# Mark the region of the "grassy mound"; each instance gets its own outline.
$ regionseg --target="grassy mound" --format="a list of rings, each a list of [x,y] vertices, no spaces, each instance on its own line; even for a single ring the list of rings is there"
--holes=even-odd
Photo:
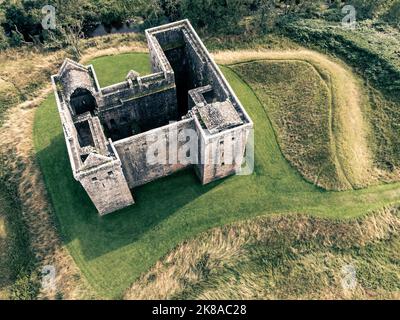
[[[182,244],[140,278],[126,293],[127,299],[325,299],[342,299],[399,298],[400,278],[398,266],[400,243],[400,212],[398,208],[380,210],[361,219],[346,221],[336,221],[299,216],[263,217],[215,229],[201,235],[195,239]],[[352,266],[355,271],[355,282],[351,288],[342,288],[342,282],[346,275],[346,266]]]
[[[380,178],[386,181],[400,181],[400,154],[399,150],[400,142],[399,128],[400,118],[400,98],[399,94],[400,88],[400,64],[399,53],[400,39],[398,30],[387,28],[383,30],[379,30],[369,23],[358,25],[357,29],[353,30],[342,28],[337,24],[328,23],[320,20],[303,20],[295,23],[285,25],[283,29],[284,33],[293,40],[299,43],[340,57],[366,79],[366,91],[365,96],[369,98],[371,107],[366,115],[373,130],[374,144],[373,161],[379,171]]]
[[[250,62],[231,66],[235,71],[250,84],[269,114],[284,154],[308,180],[326,189],[337,190],[364,187],[374,181],[372,157],[369,146],[372,140],[371,131],[365,119],[369,104],[363,97],[363,88],[359,82],[345,66],[322,55],[308,50],[296,50],[294,51],[245,51],[220,53],[215,56],[222,63],[233,64],[241,60]]]
[[[377,87],[387,93],[397,93],[400,89],[400,65],[398,49],[400,45],[400,40],[398,31],[387,27],[386,30],[382,30],[378,31],[373,25],[363,23],[359,23],[356,29],[341,28],[340,23],[334,23],[321,20],[304,20],[285,24],[282,31],[291,39],[304,45],[317,47],[321,49],[325,52],[329,52],[339,56],[351,65]]]
[[[296,61],[282,61],[278,62],[268,61],[261,61],[236,65],[232,67],[241,77],[246,79],[262,102],[266,109],[276,131],[281,149],[287,158],[301,173],[307,180],[327,189],[345,189],[351,187],[337,160],[336,151],[332,143],[331,130],[331,92],[314,67],[306,62]]]
[[[298,212],[327,217],[346,218],[361,215],[368,211],[378,209],[388,204],[400,202],[399,184],[379,186],[363,190],[340,192],[326,192],[307,182],[291,167],[281,153],[265,110],[251,88],[229,68],[223,67],[225,75],[255,123],[255,173],[250,176],[235,176],[202,187],[192,171],[184,171],[133,190],[137,204],[112,215],[100,218],[81,186],[73,179],[60,122],[53,95],[49,97],[37,110],[34,128],[35,148],[45,181],[64,240],[71,254],[91,285],[104,297],[121,297],[129,285],[181,242],[191,238],[204,231],[236,221],[272,213]],[[99,58],[94,61],[96,67],[106,63],[119,73],[97,72],[101,85],[122,80],[130,69],[135,69],[143,74],[149,70],[149,63],[144,64],[145,54],[130,54]]]

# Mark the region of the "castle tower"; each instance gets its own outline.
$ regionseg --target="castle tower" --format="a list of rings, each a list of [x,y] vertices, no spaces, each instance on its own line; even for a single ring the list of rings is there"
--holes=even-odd
[[[110,213],[134,203],[133,198],[123,174],[121,162],[110,140],[106,139],[99,119],[97,115],[99,106],[102,97],[94,71],[91,66],[86,67],[67,59],[58,74],[52,77],[58,107],[63,127],[65,139],[74,177],[83,187],[96,207],[100,215]]]

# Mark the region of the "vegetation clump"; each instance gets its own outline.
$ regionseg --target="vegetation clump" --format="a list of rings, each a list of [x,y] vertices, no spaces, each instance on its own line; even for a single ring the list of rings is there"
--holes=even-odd
[[[335,221],[316,218],[295,214],[291,215],[262,217],[214,229],[200,235],[180,245],[139,278],[125,293],[126,299],[268,299],[398,299],[400,287],[397,261],[399,256],[400,240],[398,234],[400,226],[399,207],[388,207],[369,214],[365,217],[346,221]],[[346,287],[345,280],[353,274],[350,285]],[[207,273],[201,272],[194,267],[200,264]]]

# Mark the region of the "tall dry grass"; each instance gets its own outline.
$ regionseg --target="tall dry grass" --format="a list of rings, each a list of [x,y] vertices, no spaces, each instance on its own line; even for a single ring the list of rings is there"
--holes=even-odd
[[[10,277],[10,272],[8,264],[7,266],[8,256],[9,239],[7,236],[5,221],[5,217],[4,217],[2,212],[0,212],[0,299],[5,298],[6,296],[6,292],[5,288],[9,285]],[[0,204],[2,203],[0,198]]]
[[[389,292],[380,288],[372,291],[359,285],[354,292],[348,292],[339,285],[342,277],[340,267],[352,261],[348,253],[340,254],[349,250],[363,248],[371,244],[390,240],[394,236],[398,236],[400,229],[400,214],[399,207],[382,209],[378,212],[372,213],[362,219],[341,222],[325,219],[313,218],[301,215],[264,217],[214,229],[180,245],[134,283],[125,294],[125,299],[169,299],[178,297],[206,299],[273,299],[277,298],[300,299],[306,298],[321,299],[336,299],[382,297],[386,298],[399,297],[399,292]],[[253,247],[260,248],[272,248],[271,262],[282,252],[300,254],[295,267],[290,275],[284,275],[266,262],[264,270],[252,270],[240,269],[247,259],[259,259],[258,255],[251,252]],[[316,278],[315,288],[296,288],[305,291],[300,293],[296,290],[291,294],[285,296],[280,290],[291,290],[299,283],[291,283],[291,279],[295,279],[300,275],[307,274],[310,279]],[[280,288],[272,288],[265,284],[267,273],[271,280],[285,284]],[[229,270],[228,274],[240,274],[239,281],[233,276],[215,276],[222,270]],[[207,282],[205,289],[196,291],[196,284]],[[335,270],[328,269],[334,266],[340,266]],[[304,244],[304,248],[298,246],[299,243]],[[191,295],[187,296],[188,291]]]
[[[1,162],[2,172],[7,172],[6,180],[16,188],[22,204],[23,214],[29,230],[32,248],[38,261],[38,272],[43,266],[52,265],[56,268],[56,282],[57,290],[41,291],[40,298],[52,299],[59,297],[66,299],[92,298],[96,296],[83,277],[61,240],[55,225],[54,217],[51,211],[43,181],[34,153],[32,132],[36,108],[52,91],[50,81],[50,75],[56,73],[63,61],[69,54],[65,51],[59,51],[51,53],[46,53],[38,50],[11,49],[0,53],[0,95],[8,95],[12,98],[5,100],[0,100],[0,104],[5,103],[4,121],[0,129],[1,140],[0,145]],[[85,63],[97,56],[112,55],[128,52],[143,52],[145,48],[143,42],[129,41],[133,37],[125,36],[114,36],[87,40],[81,62]],[[116,49],[117,43],[122,45]],[[5,251],[0,247],[1,253]]]

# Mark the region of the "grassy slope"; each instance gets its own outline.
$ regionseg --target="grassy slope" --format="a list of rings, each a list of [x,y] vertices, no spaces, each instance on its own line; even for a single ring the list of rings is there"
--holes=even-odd
[[[389,235],[383,239],[371,241],[363,245],[352,242],[345,244],[330,243],[318,238],[298,241],[298,234],[292,236],[289,230],[285,230],[285,237],[277,230],[274,238],[248,244],[243,247],[240,255],[228,261],[225,266],[177,294],[174,298],[185,299],[341,299],[345,298],[360,299],[393,299],[400,290],[400,278],[398,261],[400,249],[400,241],[399,234]],[[355,268],[357,285],[353,290],[342,290],[341,281],[344,276],[341,269],[350,265]],[[299,233],[301,237],[306,237],[303,233]],[[341,230],[339,224],[336,231]],[[316,221],[316,225],[322,222]]]
[[[37,281],[31,273],[34,268],[35,260],[30,247],[30,240],[27,232],[25,223],[22,218],[22,212],[20,207],[13,199],[13,198],[4,186],[0,183],[0,299],[30,300],[35,298],[37,293],[38,287]]]
[[[53,97],[49,97],[37,111],[34,133],[36,151],[64,238],[72,255],[94,288],[106,297],[120,297],[129,284],[147,270],[160,258],[182,241],[210,228],[268,213],[303,212],[325,217],[346,218],[361,215],[369,210],[375,210],[389,203],[398,203],[400,199],[399,184],[379,186],[365,190],[346,192],[325,192],[305,182],[283,157],[275,138],[274,132],[263,107],[251,89],[229,68],[222,69],[255,123],[256,155],[255,174],[246,177],[236,176],[202,187],[191,171],[182,172],[149,184],[135,190],[136,205],[104,218],[98,218],[94,208],[83,190],[73,179]],[[117,77],[96,70],[102,85],[122,80],[129,69],[133,68],[142,73],[150,67],[143,64],[144,54],[131,54],[127,56],[106,57],[95,60],[95,67],[111,60],[120,72]]]
[[[367,115],[373,129],[374,145],[374,163],[380,171],[378,176],[385,181],[400,181],[400,154],[399,150],[400,142],[399,128],[400,118],[400,97],[398,93],[400,88],[400,65],[399,52],[400,38],[398,30],[387,27],[379,31],[371,25],[371,21],[363,23],[359,23],[357,29],[353,30],[342,28],[334,23],[330,23],[320,20],[303,20],[285,26],[285,34],[293,40],[304,45],[339,57],[351,66],[366,79],[366,95],[369,99],[371,107]]]
[[[399,208],[383,210],[355,220],[335,221],[298,215],[268,216],[237,223],[208,231],[191,240],[181,244],[136,281],[126,293],[126,299],[294,299],[368,299],[400,297],[400,275],[399,271],[400,245],[400,213]],[[346,290],[341,284],[345,275],[343,268],[349,265],[353,266],[356,273],[356,282],[354,287]]]
[[[54,226],[48,206],[47,195],[43,192],[44,186],[39,169],[33,155],[33,142],[32,129],[36,107],[40,104],[45,92],[50,92],[49,79],[50,75],[58,72],[61,63],[68,54],[62,50],[47,52],[39,52],[27,47],[4,50],[0,52],[0,126],[2,139],[0,143],[0,187],[5,186],[17,203],[24,207],[24,212],[29,212],[21,221],[14,202],[12,210],[6,211],[12,215],[7,232],[7,237],[16,241],[15,252],[10,251],[13,258],[12,265],[14,285],[10,289],[12,298],[32,298],[37,292],[37,272],[43,264],[47,265],[51,261],[56,267],[58,280],[57,291],[40,292],[40,298],[47,299],[52,299],[56,296],[71,300],[78,296],[85,299],[93,296],[86,283],[81,279],[79,270],[71,260],[71,256],[65,248],[60,246],[60,241],[58,232]],[[147,47],[144,41],[138,42],[135,34],[114,35],[82,41],[84,55],[83,59],[90,60],[99,56],[136,51],[145,51]],[[39,259],[32,259],[31,255],[26,253],[29,247],[31,251]],[[27,261],[25,269],[21,269],[18,265],[23,261]],[[25,227],[24,232],[19,232],[18,228],[22,223]],[[29,244],[25,243],[25,238],[30,235]],[[26,274],[31,272],[31,278]]]
[[[262,101],[270,111],[280,109],[282,113],[277,117],[287,117],[289,121],[296,122],[299,116],[308,121],[302,123],[303,129],[295,126],[289,127],[280,127],[281,141],[286,134],[290,144],[297,142],[301,144],[304,135],[311,134],[311,131],[306,132],[306,126],[320,126],[325,128],[324,137],[329,133],[329,143],[331,158],[331,163],[335,168],[327,175],[319,180],[319,185],[326,189],[339,190],[364,187],[372,183],[376,180],[374,172],[370,147],[373,141],[369,124],[366,120],[370,107],[364,96],[364,88],[361,83],[344,64],[337,60],[330,59],[325,55],[312,51],[302,49],[298,50],[270,51],[243,50],[231,52],[220,52],[214,55],[219,63],[226,64],[266,60],[272,63],[290,61],[297,64],[300,69],[299,60],[306,62],[314,69],[313,78],[318,72],[319,78],[315,83],[322,83],[321,89],[313,89],[312,85],[301,77],[307,70],[303,67],[298,76],[289,73],[285,74],[292,81],[285,81],[275,69],[260,65],[267,77],[258,72],[258,77],[267,83],[264,84],[253,76],[252,64],[246,64],[246,68],[242,68],[242,75],[265,101]],[[326,91],[327,86],[329,91],[329,98],[318,108],[325,111],[317,117],[312,114],[313,106],[308,104],[322,94],[317,91]],[[302,168],[301,172],[311,181],[315,181],[314,177],[320,174],[320,170],[315,170],[315,164],[303,158]],[[302,92],[293,99],[286,97],[291,95],[290,91],[295,85],[305,87],[298,89]],[[271,98],[275,95],[281,93],[279,99],[282,103],[275,104],[278,99]],[[330,122],[328,127],[323,123],[327,116]],[[319,124],[312,124],[311,119],[318,120]],[[320,153],[324,154],[323,146],[319,145]],[[303,146],[299,150],[310,149],[310,146]],[[286,108],[293,111],[290,115],[286,113]],[[319,159],[310,159],[317,163]],[[295,110],[294,105],[301,106]],[[288,156],[287,152],[283,149],[284,153]],[[264,91],[268,85],[268,91]],[[309,103],[306,99],[312,99]]]
[[[8,228],[6,224],[6,217],[5,210],[10,210],[8,203],[5,196],[5,194],[2,190],[0,193],[0,300],[4,299],[8,296],[7,292],[7,288],[11,283],[11,273],[9,261],[10,243],[10,238],[8,235]]]
[[[348,188],[349,184],[336,157],[336,152],[331,135],[331,119],[332,115],[331,94],[330,89],[312,65],[306,62],[283,60],[281,61],[263,61],[239,64],[232,67],[253,89],[268,110],[268,114],[271,119],[283,152],[291,163],[311,182],[329,189]]]

